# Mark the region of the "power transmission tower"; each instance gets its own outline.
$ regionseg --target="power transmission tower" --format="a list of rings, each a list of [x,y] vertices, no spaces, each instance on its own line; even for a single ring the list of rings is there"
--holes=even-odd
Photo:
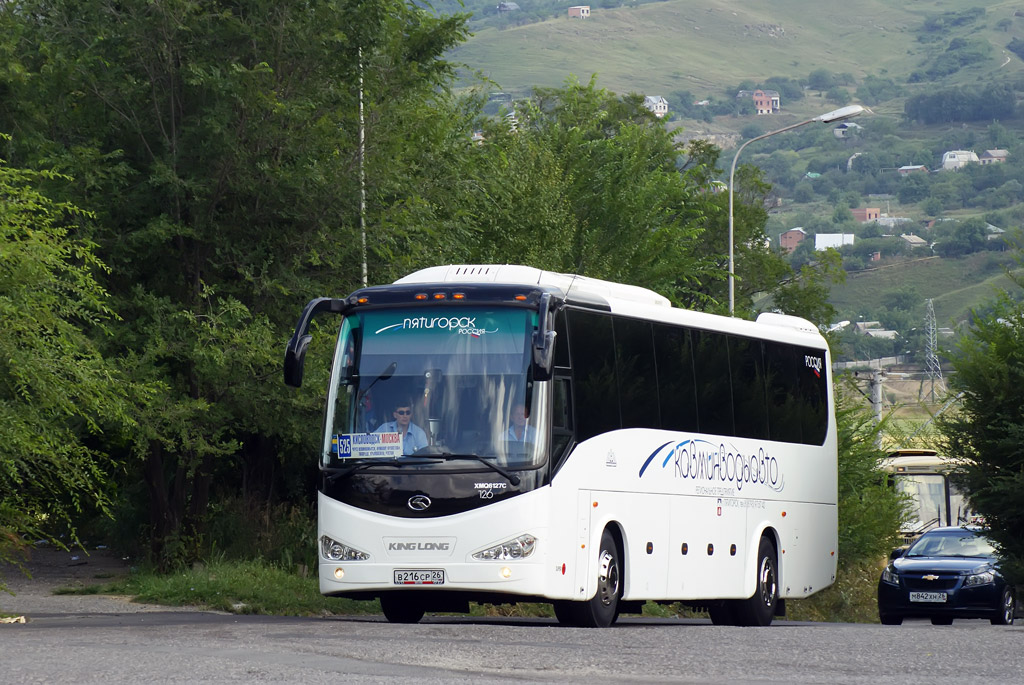
[[[936,381],[941,394],[945,394],[946,390],[943,379],[938,355],[937,342],[937,330],[935,313],[932,299],[927,299],[926,326],[926,371],[931,383],[930,393],[932,402],[936,402]]]

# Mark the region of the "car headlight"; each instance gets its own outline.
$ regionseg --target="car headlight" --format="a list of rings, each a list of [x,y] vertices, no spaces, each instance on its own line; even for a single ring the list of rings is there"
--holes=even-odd
[[[484,560],[514,560],[528,557],[534,552],[536,544],[536,538],[528,533],[515,538],[472,554],[473,559]]]
[[[965,586],[973,586],[989,584],[993,583],[995,579],[994,573],[990,571],[969,575],[965,582]]]
[[[884,583],[899,586],[899,576],[897,571],[893,567],[889,566],[883,570],[881,578]]]
[[[336,541],[325,535],[320,540],[322,557],[332,561],[357,561],[369,559],[369,555],[366,553],[348,546]]]

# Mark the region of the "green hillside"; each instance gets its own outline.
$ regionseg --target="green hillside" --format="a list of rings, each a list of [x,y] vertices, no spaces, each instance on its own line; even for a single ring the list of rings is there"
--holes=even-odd
[[[1016,265],[1010,252],[995,253],[984,252],[957,259],[944,259],[936,257],[896,263],[880,268],[847,274],[847,283],[833,287],[830,299],[837,308],[841,319],[855,320],[876,306],[882,293],[912,286],[924,299],[933,299],[938,326],[948,326],[966,319],[971,308],[994,298],[997,290],[1019,291],[1017,287],[1006,275],[1006,269]]]
[[[744,80],[758,81],[771,76],[804,78],[816,68],[850,74],[857,80],[868,74],[884,75],[902,82],[942,54],[956,36],[988,46],[985,60],[961,70],[950,79],[960,82],[976,82],[997,74],[1007,78],[1022,69],[1021,60],[1004,49],[1013,37],[1024,37],[1024,18],[1014,17],[1015,10],[1024,10],[1024,0],[987,4],[983,18],[965,25],[942,24],[942,13],[968,12],[973,5],[963,0],[904,2],[897,0],[774,0],[770,3],[747,0],[670,0],[663,2],[611,9],[594,8],[590,20],[559,18],[507,29],[483,28],[451,56],[490,77],[506,92],[524,93],[534,86],[559,86],[572,74],[585,81],[596,72],[599,85],[612,91],[657,94],[686,89],[699,97],[715,94]],[[930,19],[933,32],[921,31]]]

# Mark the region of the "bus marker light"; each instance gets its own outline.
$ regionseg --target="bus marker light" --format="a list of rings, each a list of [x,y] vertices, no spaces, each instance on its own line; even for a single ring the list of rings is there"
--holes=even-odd
[[[653,553],[653,542],[649,541],[648,540],[646,547],[646,551],[649,556]]]
[[[455,293],[451,296],[456,300],[460,300],[465,299],[466,295],[463,293]]]
[[[561,571],[562,575],[565,575],[566,571],[566,565],[564,562],[561,567]]]
[[[786,517],[787,513],[786,511],[782,511],[781,514],[782,517]]]
[[[501,576],[505,579],[506,579],[510,578],[512,574],[511,569],[507,567],[503,567],[501,570]]]
[[[735,556],[737,552],[737,547],[734,543],[730,547],[730,554],[731,556]]]
[[[426,300],[428,296],[424,293],[418,293],[414,295],[414,299],[419,301]]]
[[[336,579],[341,580],[344,576],[344,572],[343,568],[339,567],[337,567],[334,571],[334,575]]]
[[[592,505],[595,509],[598,505],[598,502],[594,501],[592,504]]]
[[[683,555],[687,555],[688,553],[688,544],[684,542],[681,546],[681,554]]]
[[[357,304],[366,304],[369,300],[369,298],[365,297],[358,297],[356,301]]]
[[[443,293],[438,292],[440,293],[434,293],[433,295],[433,299],[438,300],[444,300],[447,296]]]
[[[586,547],[586,545],[585,544],[581,544],[581,549],[585,549]]]
[[[528,298],[524,295],[520,294],[514,296],[514,299],[518,301],[524,301]]]
[[[714,551],[714,546],[712,543],[708,543],[707,553],[709,556],[713,555]]]

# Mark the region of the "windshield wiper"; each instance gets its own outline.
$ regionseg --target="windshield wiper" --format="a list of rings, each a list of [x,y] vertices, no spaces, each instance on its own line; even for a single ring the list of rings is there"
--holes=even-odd
[[[401,467],[407,465],[419,465],[435,463],[441,463],[437,458],[417,458],[404,457],[396,459],[392,458],[378,459],[361,459],[341,467],[329,467],[321,468],[321,473],[325,474],[326,481],[330,483],[342,477],[346,477],[359,470],[366,468],[378,466],[388,466]]]
[[[441,456],[446,460],[473,460],[485,465],[491,469],[504,477],[514,486],[518,486],[521,482],[519,476],[509,472],[497,464],[479,455],[470,453],[464,454],[457,454],[449,452],[443,452]]]

